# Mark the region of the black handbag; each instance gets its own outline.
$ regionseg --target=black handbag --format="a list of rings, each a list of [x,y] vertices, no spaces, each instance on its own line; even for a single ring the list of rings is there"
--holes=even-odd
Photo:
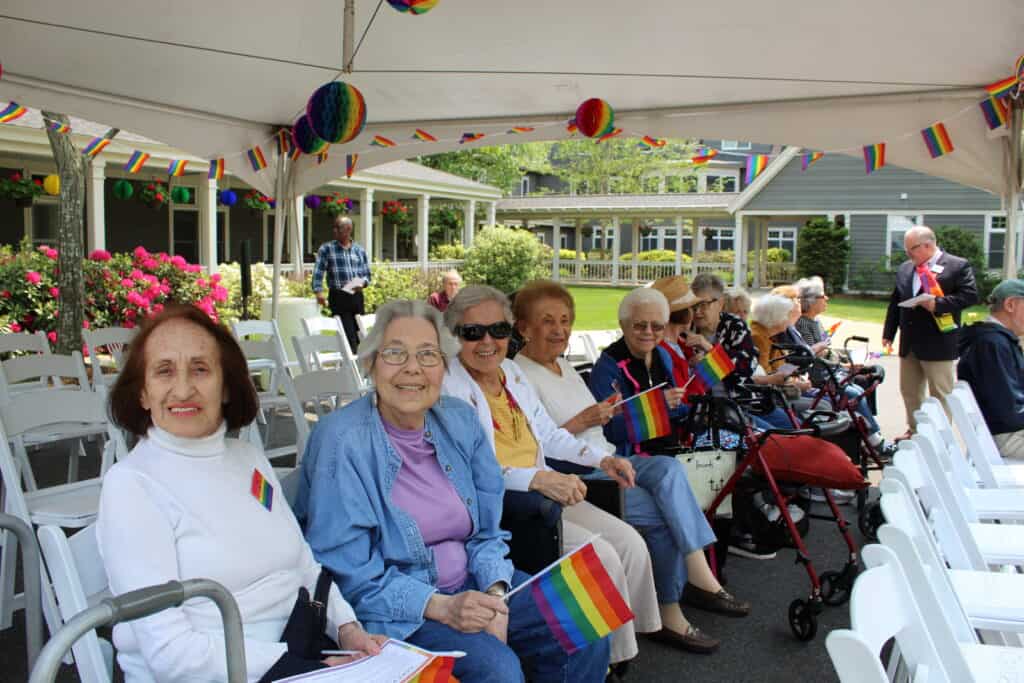
[[[337,644],[325,634],[329,590],[332,579],[330,574],[326,569],[322,569],[317,581],[312,600],[306,587],[300,587],[296,601],[282,634],[281,641],[287,644],[289,653],[299,658],[318,661],[323,659],[322,650],[337,649]]]

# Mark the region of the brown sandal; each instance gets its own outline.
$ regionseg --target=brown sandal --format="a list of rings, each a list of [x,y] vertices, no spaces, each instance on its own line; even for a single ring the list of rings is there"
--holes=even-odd
[[[688,582],[684,588],[681,602],[685,605],[729,616],[740,617],[749,615],[751,607],[749,602],[738,599],[723,589],[715,593],[701,589]]]

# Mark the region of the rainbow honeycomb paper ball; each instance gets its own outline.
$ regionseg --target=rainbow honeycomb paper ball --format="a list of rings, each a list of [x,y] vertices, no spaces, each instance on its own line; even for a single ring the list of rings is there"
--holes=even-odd
[[[303,115],[294,124],[292,130],[292,135],[295,146],[305,154],[315,154],[320,152],[327,148],[328,144],[324,139],[317,135],[309,121],[307,116]]]
[[[416,15],[424,14],[432,9],[438,4],[439,0],[388,0],[389,4],[396,10],[402,13],[410,13]]]
[[[352,140],[362,131],[366,121],[366,103],[360,91],[351,85],[339,81],[335,81],[319,87],[308,100],[306,116],[316,135],[329,143],[345,143]]]
[[[588,137],[600,137],[612,131],[614,127],[614,111],[607,101],[597,98],[592,98],[583,102],[576,111],[575,121],[578,131]]]

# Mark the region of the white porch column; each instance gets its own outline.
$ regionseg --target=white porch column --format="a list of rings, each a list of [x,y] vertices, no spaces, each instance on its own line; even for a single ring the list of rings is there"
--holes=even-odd
[[[561,218],[555,218],[552,222],[552,247],[553,251],[552,268],[552,279],[556,281],[560,280],[560,238]]]
[[[614,216],[612,219],[611,233],[612,231],[612,268],[611,283],[614,285],[618,284],[619,280],[620,243],[620,224],[618,216]]]
[[[101,159],[95,159],[92,164],[90,173],[86,179],[87,205],[88,209],[86,218],[87,228],[87,254],[97,249],[105,249],[105,204],[104,195],[105,173],[105,162]]]
[[[374,214],[374,188],[367,188],[360,191],[360,214],[359,218],[360,226],[360,234],[363,241],[363,246],[371,263],[374,259],[375,252],[374,249],[375,237]]]
[[[487,218],[486,227],[493,227],[496,223],[496,201],[493,201],[488,204],[487,213]]]
[[[631,226],[631,248],[632,252],[631,257],[632,264],[631,271],[631,279],[633,283],[639,283],[638,261],[638,257],[641,235],[640,226],[635,218]]]
[[[304,263],[305,243],[304,216],[305,210],[304,195],[299,195],[293,199],[290,214],[290,250],[293,277],[296,281],[304,278],[303,267]]]
[[[199,249],[200,263],[209,275],[217,272],[218,261],[217,246],[217,181],[204,178],[201,178],[198,183],[196,202],[199,210]]]
[[[742,287],[746,287],[745,272],[743,261],[745,255],[744,244],[744,216],[738,212],[735,216],[734,247],[740,247],[734,250],[734,281],[733,286]]]
[[[474,238],[475,228],[475,223],[476,201],[472,199],[465,201],[464,208],[464,212],[462,242],[463,246],[467,249],[471,246]]]
[[[675,274],[680,275],[682,271],[682,255],[683,233],[683,216],[675,216],[675,223],[676,236],[675,245]]]
[[[424,194],[417,198],[418,251],[419,261],[422,271],[427,273],[429,254],[429,207],[430,195]]]
[[[582,221],[576,218],[574,230],[575,230],[574,240],[576,256],[575,273],[575,278],[578,283],[582,280],[583,240]]]

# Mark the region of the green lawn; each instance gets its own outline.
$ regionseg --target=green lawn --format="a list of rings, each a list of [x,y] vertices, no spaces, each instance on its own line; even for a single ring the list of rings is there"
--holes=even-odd
[[[618,328],[617,313],[619,303],[631,288],[599,287],[568,287],[576,302],[576,322],[573,329],[584,330],[604,330]],[[826,316],[847,320],[871,322],[879,324],[883,324],[887,306],[887,300],[839,295],[830,299]],[[973,313],[982,319],[987,313],[987,308],[983,306],[976,306],[968,309],[968,314]]]

